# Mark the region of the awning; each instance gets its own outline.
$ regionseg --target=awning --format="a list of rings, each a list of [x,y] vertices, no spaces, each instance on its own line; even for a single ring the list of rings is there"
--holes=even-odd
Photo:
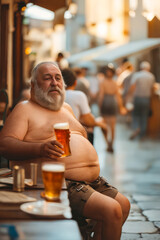
[[[74,64],[79,64],[82,62],[93,61],[98,64],[105,64],[108,62],[113,62],[121,59],[125,57],[129,57],[143,52],[145,51],[149,51],[156,48],[160,47],[160,38],[147,38],[149,39],[140,40],[124,43],[115,43],[109,44],[91,49],[77,54],[75,54],[68,58],[69,63]]]
[[[66,7],[67,9],[67,1],[65,0],[31,0],[28,2],[32,2],[34,4],[47,9],[55,12],[56,10],[62,8]]]

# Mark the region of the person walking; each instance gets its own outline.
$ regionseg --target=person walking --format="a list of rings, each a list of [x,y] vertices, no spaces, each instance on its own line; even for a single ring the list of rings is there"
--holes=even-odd
[[[150,72],[151,66],[149,62],[145,61],[142,61],[140,65],[140,71],[134,73],[131,80],[131,86],[130,91],[133,92],[134,96],[133,104],[134,104],[133,114],[133,118],[132,122],[133,132],[131,136],[130,135],[130,140],[134,139],[138,134],[140,138],[142,138],[146,135],[147,123],[148,118],[150,109],[150,101],[152,92],[154,85],[155,79],[154,75]]]
[[[109,65],[105,67],[107,68],[103,68],[104,77],[104,81],[103,79],[100,84],[99,99],[99,104],[100,110],[105,122],[108,127],[108,132],[103,132],[104,135],[108,146],[107,151],[109,152],[113,152],[113,144],[115,136],[115,131],[116,117],[118,110],[118,106],[120,110],[120,113],[125,114],[126,112],[125,108],[124,108],[122,103],[122,99],[120,95],[118,86],[114,79],[113,79],[115,72],[115,70],[112,64],[107,64]]]
[[[89,105],[88,100],[85,94],[81,91],[75,90],[76,85],[77,83],[76,74],[72,70],[68,68],[69,69],[64,69],[60,72],[62,72],[63,79],[66,85],[66,91],[65,102],[69,104],[72,108],[74,114],[77,120],[80,121],[83,126],[92,127],[98,126],[106,130],[106,127],[103,121],[99,121],[99,117],[98,119],[95,118],[91,112],[91,109]]]
[[[60,52],[57,54],[56,61],[58,65],[61,70],[65,68],[68,68],[69,66],[69,64],[67,60],[62,52]]]

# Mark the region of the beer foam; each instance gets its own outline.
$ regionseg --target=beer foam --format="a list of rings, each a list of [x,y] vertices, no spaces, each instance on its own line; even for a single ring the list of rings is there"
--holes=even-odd
[[[58,123],[54,124],[54,129],[69,129],[69,123],[68,122],[64,122],[62,123]]]
[[[65,169],[64,165],[54,164],[45,164],[42,166],[42,170],[44,171],[55,172],[61,172],[65,170]]]

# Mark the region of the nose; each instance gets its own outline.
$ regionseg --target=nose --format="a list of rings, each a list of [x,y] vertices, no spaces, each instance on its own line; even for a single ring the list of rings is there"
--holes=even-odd
[[[52,86],[57,86],[57,82],[55,78],[53,77],[52,76],[51,85]]]

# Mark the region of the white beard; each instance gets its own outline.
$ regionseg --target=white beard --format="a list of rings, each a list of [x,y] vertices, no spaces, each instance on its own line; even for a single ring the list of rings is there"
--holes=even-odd
[[[60,109],[64,102],[65,96],[65,92],[64,83],[62,90],[60,88],[56,87],[51,87],[46,91],[39,87],[37,83],[35,83],[34,88],[35,99],[38,104],[41,105],[41,106],[54,111],[58,111]],[[56,90],[60,93],[57,95],[58,94],[52,96],[54,97],[48,95],[49,91],[51,91],[52,90]]]

